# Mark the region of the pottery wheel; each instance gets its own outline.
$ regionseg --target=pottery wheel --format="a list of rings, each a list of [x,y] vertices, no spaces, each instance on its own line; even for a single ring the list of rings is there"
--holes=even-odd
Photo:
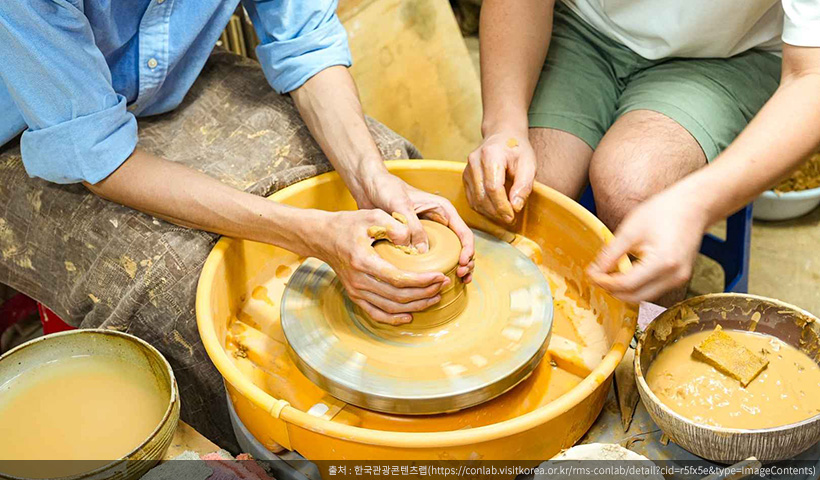
[[[332,269],[325,263],[314,258],[306,259],[291,277],[282,299],[281,320],[291,355],[301,372],[316,384],[340,400],[368,409],[396,414],[428,414],[454,411],[482,403],[510,389],[528,376],[543,358],[551,330],[553,309],[549,285],[535,264],[513,246],[483,232],[475,231],[476,263],[471,284],[464,285],[455,275],[460,243],[449,229],[433,222],[423,221],[430,239],[430,252],[412,255],[389,244],[374,246],[384,258],[405,267],[415,265],[420,272],[436,269],[455,279],[438,304],[414,315],[410,324],[395,326],[376,323],[350,300]],[[451,250],[453,238],[456,243],[456,255]]]

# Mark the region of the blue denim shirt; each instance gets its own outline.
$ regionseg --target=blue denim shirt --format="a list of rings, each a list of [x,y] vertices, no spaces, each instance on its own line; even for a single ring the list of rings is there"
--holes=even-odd
[[[129,157],[138,142],[136,117],[164,113],[178,106],[201,70],[239,0],[0,0],[0,146],[23,131],[20,148],[28,175],[59,183],[86,181],[93,184],[107,177]],[[320,71],[333,65],[351,65],[346,33],[335,13],[337,0],[242,0],[261,41],[256,52],[270,85],[280,94],[294,90]]]

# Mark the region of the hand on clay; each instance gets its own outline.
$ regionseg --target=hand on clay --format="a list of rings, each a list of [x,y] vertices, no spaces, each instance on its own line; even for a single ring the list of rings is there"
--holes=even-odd
[[[369,178],[362,199],[358,201],[360,208],[379,208],[387,212],[397,212],[404,218],[410,236],[409,241],[421,254],[428,250],[427,236],[418,217],[435,221],[449,227],[460,239],[462,248],[456,273],[465,283],[469,283],[474,266],[474,237],[472,232],[460,216],[451,202],[444,198],[415,188],[394,175],[385,172]]]
[[[514,222],[516,214],[521,211],[532,189],[536,171],[536,163],[534,151],[529,142],[527,131],[508,131],[504,130],[486,136],[482,144],[468,156],[468,164],[463,173],[463,180],[468,200],[473,209],[493,220],[510,224]],[[506,187],[506,181],[509,177],[513,181],[508,193]]]
[[[671,190],[666,190],[637,206],[621,223],[615,233],[615,238],[600,251],[595,261],[589,266],[587,273],[593,281],[616,297],[628,302],[652,301],[668,291],[684,285],[691,277],[693,265],[701,243],[702,236],[708,225],[708,216],[685,201]],[[637,256],[637,261],[627,273],[617,273],[617,262],[626,254]]]
[[[409,228],[381,210],[359,210],[329,213],[330,218],[315,230],[316,236],[308,240],[311,245],[312,254],[328,263],[339,277],[350,299],[364,310],[375,321],[395,325],[409,323],[412,319],[411,312],[420,311],[440,301],[439,291],[451,282],[445,275],[439,272],[416,273],[402,271],[380,257],[372,246],[374,239],[367,230],[374,226],[382,226],[388,239],[398,245],[408,245],[410,237]],[[338,227],[331,229],[326,225],[333,225]]]

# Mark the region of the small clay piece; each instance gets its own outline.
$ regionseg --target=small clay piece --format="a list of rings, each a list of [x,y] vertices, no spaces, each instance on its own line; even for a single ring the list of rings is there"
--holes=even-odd
[[[381,240],[388,239],[387,232],[386,228],[382,226],[370,226],[367,231],[368,236],[376,240]]]
[[[744,388],[768,365],[769,361],[753,352],[736,341],[722,330],[721,326],[717,325],[714,331],[700,344],[695,346],[693,350],[694,356],[708,363],[726,375],[738,380]]]
[[[392,217],[396,220],[405,225],[407,225],[407,218],[402,214],[398,212],[392,212]]]
[[[518,147],[519,143],[516,138],[512,137],[510,137],[507,141],[506,143],[507,147],[512,148]]]
[[[390,242],[390,240],[387,235],[387,229],[382,226],[372,226],[368,228],[368,235],[376,241],[384,240]],[[419,253],[417,248],[412,245],[397,245],[390,243],[391,246],[396,249],[406,254],[414,255]],[[405,216],[397,212],[393,212],[392,217],[401,223],[405,225],[407,224],[407,220]]]

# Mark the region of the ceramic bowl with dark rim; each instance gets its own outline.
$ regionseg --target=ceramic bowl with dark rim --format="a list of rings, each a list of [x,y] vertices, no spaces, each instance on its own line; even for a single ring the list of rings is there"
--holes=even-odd
[[[49,478],[80,480],[132,480],[139,479],[163,457],[171,442],[179,420],[180,402],[177,384],[170,364],[155,348],[135,336],[113,330],[93,329],[82,329],[53,334],[38,338],[16,347],[0,357],[0,395],[7,394],[13,383],[9,380],[48,363],[70,357],[95,355],[113,357],[126,363],[149,372],[156,381],[156,394],[168,405],[159,423],[141,443],[122,458],[110,461],[78,461],[83,465],[71,464],[71,470],[76,471],[79,467],[83,472],[61,476],[50,470],[64,471],[58,462],[43,462],[35,474],[25,473],[38,478],[45,478],[40,472]],[[4,470],[3,465],[6,461],[0,461],[0,478],[19,479],[23,477],[13,476],[8,470],[15,466],[12,459]],[[13,434],[4,431],[2,435]]]
[[[661,402],[646,383],[646,373],[661,350],[683,336],[706,330],[711,332],[717,324],[726,329],[749,330],[754,318],[759,317],[755,331],[776,337],[806,354],[820,365],[820,320],[806,311],[781,301],[747,294],[721,293],[690,298],[670,308],[656,318],[648,327],[639,341],[636,351],[634,366],[640,396],[652,419],[671,440],[696,455],[715,462],[732,464],[753,456],[767,463],[795,457],[820,441],[820,414],[795,423],[770,428],[756,429],[723,428],[700,424],[680,415]],[[692,322],[692,313],[699,319]]]

